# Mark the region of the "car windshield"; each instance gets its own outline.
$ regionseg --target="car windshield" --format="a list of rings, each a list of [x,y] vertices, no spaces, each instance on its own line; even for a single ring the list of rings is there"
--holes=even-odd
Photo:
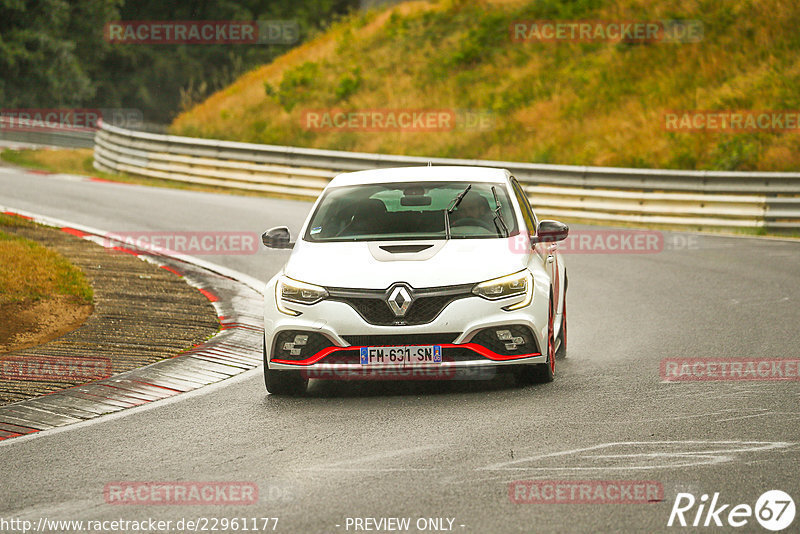
[[[444,239],[448,237],[446,212],[458,195],[471,185],[469,190],[449,217],[449,237],[455,239],[504,237],[508,233],[495,215],[496,205],[492,187],[494,187],[501,208],[500,213],[510,234],[514,234],[518,226],[504,184],[446,181],[448,182],[408,182],[358,185],[332,188],[325,193],[307,228],[305,239],[312,242]]]

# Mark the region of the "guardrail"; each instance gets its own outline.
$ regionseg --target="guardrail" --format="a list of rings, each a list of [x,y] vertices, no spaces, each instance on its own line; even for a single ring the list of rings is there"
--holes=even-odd
[[[0,114],[0,140],[10,141],[25,144],[74,148],[93,148],[95,132],[82,129],[58,128],[38,128],[22,129]]]
[[[139,132],[104,124],[95,136],[95,168],[109,172],[120,172],[147,177],[315,198],[333,176],[343,171],[402,166],[435,165],[469,165],[506,168],[514,174],[524,186],[539,214],[543,216],[613,223],[636,223],[648,225],[671,225],[692,228],[762,228],[771,232],[800,231],[800,173],[689,171],[550,165],[501,161],[418,157],[322,150],[194,138]]]

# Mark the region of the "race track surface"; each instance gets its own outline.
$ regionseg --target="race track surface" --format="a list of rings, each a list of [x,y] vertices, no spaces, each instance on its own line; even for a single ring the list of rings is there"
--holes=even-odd
[[[720,503],[754,505],[763,492],[779,488],[800,502],[800,381],[737,381],[666,383],[660,377],[661,359],[684,357],[797,357],[800,316],[800,242],[667,233],[665,251],[647,254],[567,254],[569,274],[569,356],[559,363],[554,383],[520,389],[504,376],[476,382],[313,382],[305,398],[268,397],[260,369],[185,395],[41,435],[9,440],[0,446],[0,518],[106,520],[226,518],[278,517],[277,532],[355,532],[347,518],[410,518],[413,532],[418,518],[450,518],[455,532],[661,532],[690,530],[666,526],[677,492],[719,494]],[[311,205],[305,202],[191,192],[89,181],[0,169],[0,204],[110,231],[260,231],[286,223],[295,236]],[[118,481],[250,481],[260,488],[256,505],[118,505],[105,502],[104,487]],[[639,480],[659,482],[665,491],[663,502],[631,504],[516,504],[509,497],[509,483],[519,480]],[[289,253],[260,248],[256,254],[212,255],[203,258],[265,281],[277,271]],[[744,532],[765,532],[751,516]],[[694,521],[696,506],[686,518]]]

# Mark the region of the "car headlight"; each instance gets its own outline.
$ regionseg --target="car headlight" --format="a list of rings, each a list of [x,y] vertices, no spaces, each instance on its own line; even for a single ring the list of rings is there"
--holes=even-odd
[[[529,305],[533,296],[533,276],[528,270],[524,270],[517,273],[486,281],[478,284],[474,287],[472,292],[476,295],[489,300],[496,300],[519,296],[525,297],[522,301],[503,308],[508,311],[519,309]]]
[[[285,307],[283,302],[290,302],[308,305],[315,304],[328,297],[328,293],[325,288],[311,284],[291,279],[285,276],[283,276],[278,279],[276,286],[276,304],[279,311],[288,315],[299,315],[300,313]]]

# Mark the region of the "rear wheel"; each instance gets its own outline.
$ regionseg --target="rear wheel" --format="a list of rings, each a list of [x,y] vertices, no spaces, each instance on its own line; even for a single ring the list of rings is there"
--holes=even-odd
[[[288,370],[288,371],[269,369],[266,352],[265,341],[262,340],[263,360],[264,378],[267,391],[271,394],[279,395],[296,396],[304,394],[307,388],[308,379],[303,377],[300,371]]]
[[[555,374],[555,349],[553,300],[551,292],[550,304],[548,318],[548,333],[546,353],[547,355],[547,363],[522,366],[515,370],[515,377],[517,384],[522,386],[531,384],[553,382]]]

